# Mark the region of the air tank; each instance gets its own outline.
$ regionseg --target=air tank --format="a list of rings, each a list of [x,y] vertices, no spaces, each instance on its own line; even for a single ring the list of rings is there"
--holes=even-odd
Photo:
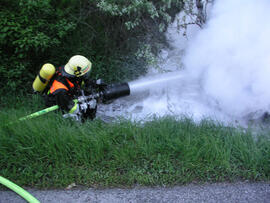
[[[35,92],[43,92],[49,81],[55,73],[55,68],[52,64],[46,63],[48,64],[44,64],[40,70],[38,75],[36,77],[34,81],[32,86]]]

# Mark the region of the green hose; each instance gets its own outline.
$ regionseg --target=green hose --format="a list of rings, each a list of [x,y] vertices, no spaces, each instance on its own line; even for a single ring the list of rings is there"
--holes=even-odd
[[[1,175],[0,177],[0,183],[7,187],[18,194],[22,197],[27,201],[30,203],[40,203],[39,200],[38,200],[29,193],[19,186],[15,184],[7,179],[2,177]]]
[[[26,116],[20,118],[16,121],[8,122],[10,123],[6,124],[6,126],[13,125],[21,121],[27,120],[33,118],[43,115],[50,112],[58,109],[59,107],[58,105],[54,105],[54,106],[49,107],[45,109],[39,111]]]
[[[41,115],[42,115],[55,110],[59,108],[59,106],[57,105],[53,105],[55,106],[52,106],[42,110],[35,113],[33,113],[24,117],[20,118],[19,121],[21,121],[29,119],[40,116]]]

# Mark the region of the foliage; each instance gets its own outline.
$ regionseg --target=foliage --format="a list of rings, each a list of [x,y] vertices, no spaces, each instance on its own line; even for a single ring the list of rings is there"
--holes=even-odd
[[[0,14],[1,21],[0,24],[0,45],[1,49],[0,52],[1,56],[0,73],[2,77],[0,84],[5,90],[13,91],[19,88],[24,88],[29,82],[29,78],[33,78],[36,73],[37,66],[40,66],[40,60],[45,57],[50,57],[50,50],[58,47],[62,45],[62,42],[66,37],[75,27],[74,23],[65,19],[63,11],[57,10],[52,7],[49,0],[37,0],[33,1],[23,0],[18,0],[16,1],[5,1],[1,9]]]
[[[181,0],[166,1],[160,0],[156,1],[136,0],[138,1],[128,0],[124,1],[101,0],[82,0],[72,5],[72,17],[78,24],[75,36],[71,39],[76,39],[76,43],[80,45],[80,51],[87,54],[94,63],[94,67],[103,67],[100,69],[94,68],[96,74],[103,77],[107,80],[111,81],[120,79],[114,77],[115,75],[122,76],[124,72],[125,77],[121,77],[122,80],[133,79],[147,71],[145,65],[153,61],[153,54],[157,53],[160,48],[162,43],[166,41],[164,33],[166,27],[174,18],[175,14],[179,12],[182,8]],[[146,52],[146,47],[150,47],[151,50]],[[72,47],[74,51],[75,45],[65,47]],[[130,62],[127,67],[126,61]],[[108,72],[114,75],[107,75]],[[160,27],[165,27],[161,31]],[[128,74],[133,72],[134,75]],[[137,53],[144,53],[143,55]]]
[[[93,77],[101,76],[110,81],[124,79],[131,79],[146,72],[145,66],[147,62],[152,61],[153,56],[149,51],[141,57],[136,59],[135,53],[140,53],[153,41],[158,42],[156,46],[151,47],[151,51],[157,51],[161,44],[166,39],[162,33],[174,16],[182,7],[181,0],[173,0],[169,1],[161,0],[154,0],[150,1],[142,0],[127,0],[123,1],[115,0],[82,0],[78,1],[56,0],[16,0],[12,1],[2,0],[0,14],[1,19],[0,26],[0,50],[1,60],[0,69],[2,92],[9,91],[17,92],[19,90],[31,92],[31,84],[40,67],[46,62],[54,63],[56,66],[63,65],[73,54],[82,54],[89,58],[93,61],[94,67],[102,67],[95,70]],[[132,62],[127,66],[126,61]],[[118,77],[123,74],[126,78]]]
[[[113,16],[128,16],[124,23],[127,29],[130,30],[135,28],[140,25],[141,25],[147,14],[151,19],[157,19],[161,18],[161,19],[165,20],[159,24],[160,31],[164,31],[165,27],[165,23],[170,23],[172,17],[166,11],[173,6],[179,7],[177,6],[182,6],[182,1],[176,0],[169,0],[153,1],[144,0],[122,1],[118,1],[116,0],[112,1],[108,1],[102,0],[97,3],[97,7],[101,10],[108,13]]]

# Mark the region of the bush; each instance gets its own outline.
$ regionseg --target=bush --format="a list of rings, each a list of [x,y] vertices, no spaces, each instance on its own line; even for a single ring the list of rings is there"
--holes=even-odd
[[[96,78],[101,77],[108,81],[113,81],[134,79],[147,71],[146,67],[147,63],[153,61],[153,53],[157,53],[161,45],[165,40],[164,32],[167,26],[173,19],[176,13],[180,11],[182,7],[182,0],[154,0],[150,1],[146,0],[101,0],[85,0],[75,1],[57,0],[53,1],[49,0],[20,0],[12,1],[2,0],[2,6],[0,12],[1,21],[0,24],[0,52],[1,56],[0,73],[2,77],[0,84],[3,88],[0,91],[18,92],[18,90],[31,92],[31,85],[41,66],[45,63],[49,62],[57,66],[64,65],[71,56],[76,54],[80,54],[89,58],[93,63],[94,70],[92,76]],[[148,46],[154,42],[154,46]]]
[[[1,20],[0,25],[0,37],[1,55],[0,74],[3,76],[0,84],[5,90],[14,91],[18,88],[23,89],[30,82],[28,78],[34,78],[43,58],[50,58],[51,49],[61,46],[63,41],[71,31],[75,29],[75,23],[66,19],[63,11],[57,10],[52,7],[49,0],[19,0],[17,1],[4,1],[0,15]]]

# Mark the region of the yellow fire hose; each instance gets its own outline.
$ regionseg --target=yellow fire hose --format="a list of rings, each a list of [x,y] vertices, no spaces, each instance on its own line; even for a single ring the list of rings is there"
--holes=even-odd
[[[5,178],[4,179],[1,175],[0,178],[0,183],[7,187],[18,194],[22,197],[27,201],[30,203],[40,203],[40,201],[38,200],[25,190],[19,186]]]

